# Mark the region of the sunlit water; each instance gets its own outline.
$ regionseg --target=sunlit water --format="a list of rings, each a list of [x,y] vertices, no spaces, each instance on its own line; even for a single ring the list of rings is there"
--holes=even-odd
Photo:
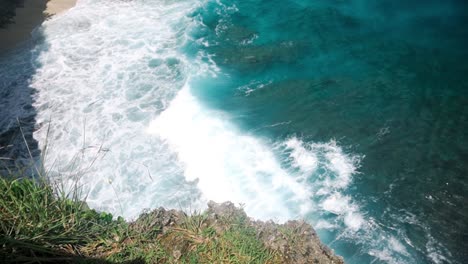
[[[17,111],[27,94],[5,93],[18,79],[25,78],[35,93],[31,96],[37,116],[34,137],[42,148],[47,144],[46,165],[52,178],[59,178],[68,186],[76,182],[84,188],[89,206],[134,220],[143,209],[163,206],[191,211],[202,209],[208,200],[220,202],[228,200],[243,205],[251,217],[281,221],[304,218],[313,225],[324,242],[345,258],[347,263],[466,263],[467,218],[468,100],[468,83],[466,7],[462,1],[378,1],[248,1],[218,0],[150,1],[80,0],[75,8],[46,22],[34,35],[35,45],[32,51],[26,47],[0,60],[5,121],[29,111],[26,106]]]

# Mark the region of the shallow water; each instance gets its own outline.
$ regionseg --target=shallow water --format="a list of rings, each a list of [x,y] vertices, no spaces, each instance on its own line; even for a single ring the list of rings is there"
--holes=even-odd
[[[7,90],[20,75],[32,75],[25,81],[34,92],[32,96],[37,129],[34,136],[42,148],[48,140],[47,165],[52,168],[51,177],[63,179],[69,186],[77,179],[88,194],[89,205],[132,219],[143,209],[163,206],[199,211],[208,200],[222,201],[229,200],[244,205],[247,212],[256,218],[281,220],[304,218],[314,225],[322,240],[350,263],[463,263],[467,261],[467,174],[468,140],[465,131],[468,126],[468,66],[466,62],[468,38],[466,5],[461,1],[358,1],[194,1],[136,1],[81,0],[74,9],[45,23],[32,50],[22,49],[0,61],[1,91]],[[28,116],[10,109],[4,124],[16,114]]]

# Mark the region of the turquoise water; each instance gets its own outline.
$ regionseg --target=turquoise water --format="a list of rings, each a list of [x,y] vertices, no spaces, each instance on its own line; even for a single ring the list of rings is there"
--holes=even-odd
[[[467,5],[462,1],[319,0],[313,1],[209,0],[151,1],[80,0],[75,8],[46,22],[33,33],[33,41],[0,58],[0,146],[12,138],[11,148],[0,148],[1,156],[29,158],[22,138],[13,136],[19,118],[36,154],[47,143],[47,165],[52,179],[61,179],[66,185],[78,181],[86,193],[89,206],[133,219],[144,209],[163,206],[188,210],[202,209],[208,200],[229,201],[244,205],[248,214],[256,218],[282,221],[302,217],[312,224],[324,242],[349,263],[466,263],[468,234],[468,132],[468,50]]]
[[[194,90],[198,98],[213,107],[233,114],[238,124],[244,129],[277,141],[296,135],[306,142],[324,142],[335,139],[349,151],[363,156],[358,173],[345,193],[361,206],[362,212],[386,233],[394,235],[406,249],[402,262],[410,263],[451,262],[467,262],[468,209],[467,205],[468,137],[466,131],[468,124],[468,52],[467,5],[462,1],[221,1],[210,3],[192,13],[205,25],[192,35],[205,44],[189,43],[186,47],[187,52],[194,53],[201,49],[207,52],[226,75],[215,80],[201,80]],[[322,237],[350,263],[367,263],[373,260],[355,241],[339,238],[343,230],[319,230]]]

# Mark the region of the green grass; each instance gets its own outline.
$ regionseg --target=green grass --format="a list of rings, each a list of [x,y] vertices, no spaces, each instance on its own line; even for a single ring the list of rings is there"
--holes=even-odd
[[[180,229],[175,229],[169,236],[189,241],[187,254],[181,256],[180,263],[272,263],[280,263],[277,255],[270,250],[266,249],[262,243],[256,238],[256,232],[252,227],[248,226],[243,218],[225,219],[221,223],[217,223],[218,230],[215,229],[213,224],[209,222],[206,214],[195,214],[186,218]]]
[[[0,176],[0,263],[282,263],[276,253],[267,249],[256,237],[256,231],[248,225],[242,217],[231,219],[224,219],[215,225],[204,213],[185,216],[180,223],[162,233],[161,227],[152,223],[153,220],[149,214],[143,214],[135,223],[128,223],[121,218],[115,219],[111,214],[99,212],[88,208],[86,204],[78,199],[76,195],[68,195],[63,192],[58,192],[45,181],[36,181],[29,179],[16,179]]]
[[[93,241],[106,239],[125,226],[123,220],[113,221],[112,215],[88,209],[85,203],[60,196],[45,182],[38,182],[28,179],[16,179],[0,178],[0,242],[2,246],[0,250],[0,256],[12,262],[18,259],[23,260],[43,259],[66,256],[70,257],[79,256],[80,249]]]

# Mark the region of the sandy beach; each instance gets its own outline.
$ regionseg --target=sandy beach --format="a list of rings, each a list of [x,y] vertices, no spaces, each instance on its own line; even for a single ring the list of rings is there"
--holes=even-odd
[[[47,2],[47,6],[45,12],[46,14],[51,15],[55,15],[60,14],[66,11],[75,5],[77,0],[51,0]]]
[[[0,53],[7,51],[20,43],[25,41],[31,37],[31,32],[48,18],[54,15],[62,13],[72,7],[76,4],[76,0],[25,0],[24,5],[16,9],[16,15],[12,24],[8,24],[6,28],[0,28]]]

